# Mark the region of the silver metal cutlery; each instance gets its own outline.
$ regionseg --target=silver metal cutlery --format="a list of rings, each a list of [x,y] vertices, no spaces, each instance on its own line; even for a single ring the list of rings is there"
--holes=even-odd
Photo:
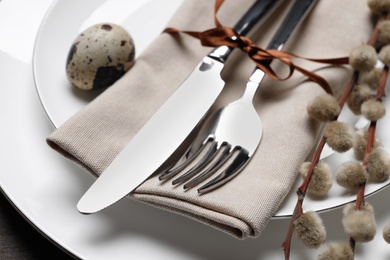
[[[246,165],[250,160],[255,152],[261,140],[263,129],[261,120],[253,104],[253,99],[265,75],[263,71],[257,68],[253,72],[248,81],[244,90],[239,99],[220,109],[210,117],[206,121],[199,132],[204,132],[207,134],[198,135],[188,149],[173,167],[162,173],[159,177],[160,180],[166,180],[181,173],[180,176],[172,181],[173,185],[185,183],[183,189],[190,189],[206,180],[219,171],[221,172],[214,178],[198,188],[198,193],[204,193],[214,189],[226,183],[238,174]],[[316,0],[296,0],[281,24],[279,28],[270,42],[267,49],[272,49],[281,50],[291,34],[304,18],[311,8],[315,5]]]
[[[129,143],[85,193],[77,204],[78,210],[82,213],[88,214],[97,212],[109,206],[124,197],[139,186],[163,164],[177,149],[206,114],[223,89],[225,83],[219,76],[226,60],[232,51],[229,47],[223,46],[215,49],[203,59],[191,74],[132,139]],[[263,20],[272,8],[282,0],[259,0],[254,3],[236,25],[234,29],[241,35],[247,34],[259,21]]]

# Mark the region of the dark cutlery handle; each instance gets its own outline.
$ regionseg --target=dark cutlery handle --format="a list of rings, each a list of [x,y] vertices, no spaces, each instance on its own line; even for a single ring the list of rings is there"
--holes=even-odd
[[[314,5],[317,0],[297,0],[293,5],[283,21],[282,22],[267,48],[270,49],[281,49],[289,37],[294,31],[298,26],[298,25],[305,17],[309,12],[309,11]]]
[[[233,28],[241,35],[246,35],[258,22],[263,20],[268,12],[274,7],[275,7],[277,3],[281,2],[281,0],[258,0],[253,4],[237,23]],[[225,62],[228,57],[233,49],[225,46],[220,46],[222,47],[215,48],[208,56],[212,57],[221,61],[221,62]]]

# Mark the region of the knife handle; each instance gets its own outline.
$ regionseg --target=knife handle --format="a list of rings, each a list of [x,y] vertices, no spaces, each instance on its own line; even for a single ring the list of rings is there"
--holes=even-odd
[[[242,35],[246,35],[258,22],[263,20],[269,12],[276,4],[281,2],[281,0],[257,0],[247,11],[237,23],[234,28],[238,34]],[[208,56],[219,61],[224,63],[233,50],[234,49],[226,46],[222,46],[214,49],[208,54]]]

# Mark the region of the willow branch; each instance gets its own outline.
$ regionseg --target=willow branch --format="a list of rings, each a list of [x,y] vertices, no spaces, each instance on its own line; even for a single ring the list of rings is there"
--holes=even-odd
[[[290,257],[292,235],[294,230],[294,223],[295,219],[301,215],[303,211],[302,207],[310,181],[314,171],[314,168],[319,161],[323,149],[326,142],[325,136],[323,135],[313,155],[308,173],[305,178],[303,182],[297,191],[298,199],[294,211],[290,220],[289,227],[285,239],[282,244],[282,249],[284,250],[285,260],[288,260]],[[353,74],[351,79],[345,87],[343,92],[338,100],[338,104],[341,110],[343,108],[348,98],[348,97],[357,81],[359,76],[359,72],[355,71]],[[368,44],[373,46],[376,42],[378,34],[379,29],[379,25],[383,20],[387,19],[387,14],[383,14],[377,22],[368,42]],[[364,195],[365,183],[360,187],[357,198],[358,202],[364,201]],[[375,138],[375,130],[376,124],[371,123],[370,127],[372,134],[371,138]],[[384,70],[385,72],[382,74],[381,85],[383,80],[385,85],[384,74],[386,74],[387,79],[388,70],[387,65]],[[384,88],[383,90],[378,90],[378,100],[381,100],[384,92]],[[355,242],[351,240],[351,247],[354,249]],[[371,150],[373,144],[371,142]],[[339,119],[337,117],[335,120]]]
[[[294,220],[301,215],[303,211],[302,207],[306,194],[310,181],[314,171],[314,168],[317,164],[319,162],[322,151],[326,143],[326,137],[323,135],[313,155],[308,173],[300,186],[297,191],[298,199],[291,219],[289,225],[288,231],[284,241],[282,245],[282,249],[284,250],[285,258],[287,260],[289,259],[291,248],[291,240],[294,228]],[[344,89],[343,93],[338,100],[338,103],[341,110],[345,104],[347,99],[355,84],[358,78],[359,72],[354,72],[353,76]]]
[[[368,131],[368,136],[367,143],[364,155],[363,163],[362,164],[365,169],[367,169],[367,159],[366,159],[368,154],[371,153],[374,147],[376,130],[377,125],[377,121],[371,121],[370,125],[367,131]],[[385,93],[385,89],[388,76],[389,72],[389,67],[385,65],[383,69],[376,98],[378,101],[382,102],[382,99]],[[364,206],[365,202],[365,191],[366,183],[363,183],[359,188],[355,205],[355,210],[359,210]],[[350,238],[350,245],[353,251],[355,250],[355,246],[356,242],[353,238]]]

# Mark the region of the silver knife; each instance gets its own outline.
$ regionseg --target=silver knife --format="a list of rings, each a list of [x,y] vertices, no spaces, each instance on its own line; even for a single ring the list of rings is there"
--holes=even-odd
[[[77,208],[81,213],[88,214],[94,213],[107,207],[124,197],[139,186],[163,164],[181,144],[204,116],[222,91],[225,83],[221,78],[220,74],[226,60],[232,51],[230,47],[222,46],[215,49],[207,55],[191,74],[132,139],[129,143],[86,192],[77,204]],[[245,35],[260,21],[265,20],[266,16],[281,0],[257,0],[249,9],[233,28],[241,35]]]

